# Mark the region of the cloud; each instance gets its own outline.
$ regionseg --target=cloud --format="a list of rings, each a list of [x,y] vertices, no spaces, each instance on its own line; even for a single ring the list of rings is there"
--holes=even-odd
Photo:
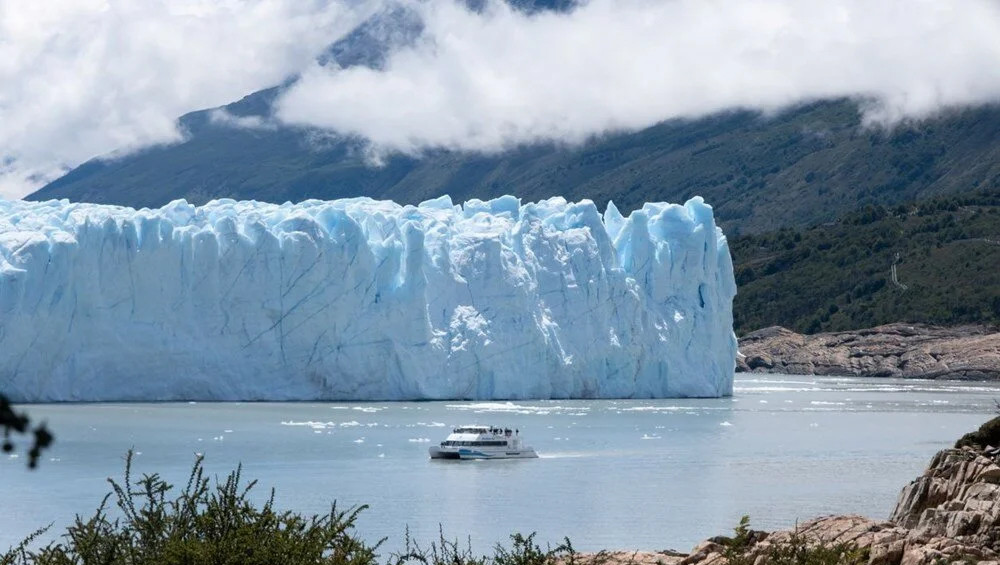
[[[19,197],[86,159],[99,155],[177,140],[176,118],[186,112],[227,103],[258,89],[274,85],[309,64],[324,47],[359,23],[369,9],[365,1],[299,0],[0,0],[0,197]]]
[[[376,159],[394,150],[417,154],[430,147],[491,152],[532,141],[580,142],[605,132],[640,129],[666,119],[698,116],[737,106],[767,111],[814,98],[852,96],[864,99],[867,120],[889,123],[927,116],[946,107],[1000,101],[1000,1],[987,0],[588,0],[569,13],[513,11],[498,0],[486,0],[484,9],[470,12],[465,3],[448,0],[398,0],[423,21],[423,36],[392,51],[379,69],[316,65],[316,55],[389,0],[0,0],[0,196],[19,197],[91,157],[180,140],[175,119],[186,112],[221,105],[301,72],[301,79],[278,101],[279,120],[371,141],[366,151]],[[271,120],[257,122],[218,113],[212,119],[242,127],[274,127]]]
[[[368,138],[375,150],[417,153],[430,147],[490,152],[533,141],[551,140],[575,143],[602,132],[639,129],[670,118],[694,117],[733,107],[771,110],[813,99],[848,96],[864,99],[867,120],[886,122],[925,117],[947,107],[1000,101],[1000,4],[994,0],[688,0],[592,0],[569,13],[524,14],[493,1],[479,14],[449,1],[411,2],[424,18],[425,34],[416,44],[393,52],[382,69],[310,67],[279,102],[278,116],[284,121]]]
[[[229,112],[224,108],[218,108],[212,110],[208,113],[209,121],[214,124],[226,126],[240,129],[257,130],[274,130],[278,128],[278,124],[264,117],[257,115],[240,116],[234,115]]]

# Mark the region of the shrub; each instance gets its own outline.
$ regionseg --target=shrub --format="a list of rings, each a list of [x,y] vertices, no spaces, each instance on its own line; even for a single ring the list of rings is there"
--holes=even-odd
[[[157,564],[267,565],[274,564],[375,565],[377,544],[371,547],[352,535],[356,519],[365,506],[341,511],[333,503],[329,514],[307,517],[291,512],[278,512],[273,507],[274,492],[260,509],[247,498],[256,481],[242,485],[240,467],[212,488],[205,474],[201,457],[197,457],[185,488],[174,498],[167,497],[175,488],[153,473],[132,482],[132,451],[126,458],[124,483],[109,479],[112,488],[92,517],[84,519],[79,516],[62,537],[63,542],[53,542],[37,551],[28,551],[27,546],[45,530],[40,531],[0,558],[0,565],[36,564],[41,565],[150,565]],[[112,519],[108,510],[108,501],[113,497],[122,517]]]
[[[1000,417],[996,417],[981,425],[978,430],[966,434],[956,442],[955,447],[960,448],[966,446],[977,446],[981,448],[988,446],[1000,446]]]

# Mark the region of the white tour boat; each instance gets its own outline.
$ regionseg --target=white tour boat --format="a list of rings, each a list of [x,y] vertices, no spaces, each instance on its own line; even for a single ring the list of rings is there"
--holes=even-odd
[[[537,458],[538,456],[532,447],[524,446],[518,430],[507,429],[487,426],[464,426],[454,429],[448,437],[437,446],[430,446],[429,451],[431,459],[495,459],[518,458]]]

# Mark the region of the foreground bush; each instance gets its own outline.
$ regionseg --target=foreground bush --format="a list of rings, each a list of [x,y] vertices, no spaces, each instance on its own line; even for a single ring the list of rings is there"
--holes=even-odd
[[[174,496],[175,489],[157,474],[145,475],[137,481],[132,480],[132,452],[128,452],[123,483],[109,479],[112,489],[91,518],[78,517],[58,541],[36,550],[28,549],[48,528],[37,531],[17,547],[0,556],[0,565],[377,565],[379,542],[371,547],[354,535],[355,521],[365,506],[339,512],[335,504],[327,515],[306,517],[294,512],[278,512],[273,508],[274,492],[260,509],[247,498],[257,481],[242,484],[240,467],[213,487],[205,475],[202,457],[197,457],[186,486]],[[576,554],[568,539],[555,549],[540,549],[533,536],[511,535],[511,547],[496,545],[493,556],[478,556],[442,535],[426,549],[411,540],[407,532],[405,550],[388,558],[389,565],[576,565]],[[109,501],[115,500],[117,518],[109,516]],[[586,565],[602,565],[601,553]]]
[[[247,498],[256,481],[242,485],[239,468],[212,488],[205,476],[201,456],[197,459],[185,488],[173,498],[174,487],[155,474],[146,475],[133,483],[131,476],[132,452],[126,459],[124,484],[108,479],[113,488],[92,517],[85,519],[78,516],[62,537],[64,541],[52,543],[39,550],[27,550],[28,546],[46,530],[41,530],[1,557],[0,565],[173,565],[273,565],[323,564],[336,565],[375,565],[377,545],[369,546],[352,534],[356,519],[364,507],[341,512],[333,505],[329,514],[309,517],[292,512],[277,512],[273,506],[274,493],[260,509]],[[108,502],[113,496],[122,517],[113,519],[108,515]]]
[[[996,446],[1000,445],[1000,415],[982,424],[978,430],[965,434],[956,442],[955,447],[960,448],[966,446],[982,448],[989,446]],[[1000,402],[996,406],[1000,411]]]

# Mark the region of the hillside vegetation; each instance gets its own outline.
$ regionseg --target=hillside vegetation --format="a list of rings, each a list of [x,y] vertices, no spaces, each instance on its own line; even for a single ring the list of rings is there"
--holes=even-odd
[[[1000,324],[1000,190],[994,190],[891,206],[867,206],[834,222],[802,230],[788,229],[730,239],[739,291],[734,304],[736,334],[778,324],[803,333],[856,329],[899,321],[950,325],[966,323]]]
[[[560,195],[572,200],[591,198],[602,208],[610,198],[626,213],[648,201],[680,202],[699,194],[714,206],[720,224],[731,235],[806,226],[830,220],[866,204],[894,205],[901,202],[1000,186],[1000,108],[991,105],[954,112],[887,130],[863,126],[857,101],[827,100],[793,108],[774,115],[738,110],[695,120],[672,120],[638,132],[603,135],[579,147],[548,144],[522,147],[494,155],[434,151],[417,158],[399,155],[389,157],[379,168],[371,165],[359,140],[343,139],[319,132],[288,127],[239,127],[210,110],[185,115],[180,122],[189,135],[183,143],[157,147],[113,160],[88,162],[32,195],[31,199],[67,198],[78,201],[154,207],[181,197],[196,204],[223,197],[277,202],[364,196],[414,204],[447,193],[456,201],[513,194],[529,201]],[[229,116],[267,120],[279,89],[269,89],[224,107]]]

